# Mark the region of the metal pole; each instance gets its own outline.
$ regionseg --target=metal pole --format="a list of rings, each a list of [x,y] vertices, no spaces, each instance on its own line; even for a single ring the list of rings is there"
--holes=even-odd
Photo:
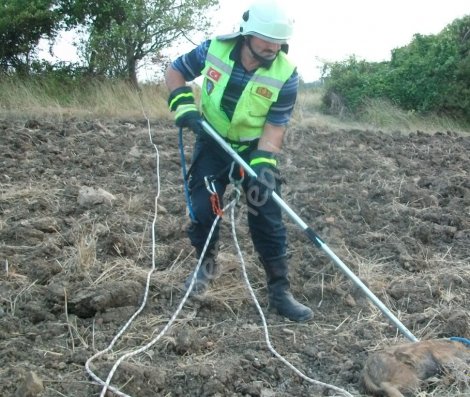
[[[276,192],[272,192],[272,196],[275,201],[301,229],[305,232],[308,237],[317,247],[322,249],[327,254],[346,276],[350,278],[382,312],[398,329],[406,338],[413,342],[419,341],[400,321],[368,288],[336,255],[316,233],[316,232],[305,223],[284,201]],[[251,177],[258,177],[253,170],[239,155],[212,127],[208,122],[202,120],[202,125],[204,129],[238,164],[242,166]]]

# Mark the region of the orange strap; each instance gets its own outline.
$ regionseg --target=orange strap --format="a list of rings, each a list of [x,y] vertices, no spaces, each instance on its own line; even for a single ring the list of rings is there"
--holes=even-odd
[[[213,193],[212,195],[211,193],[210,199],[212,206],[213,213],[220,217],[224,216],[223,215],[223,211],[220,206],[220,204],[219,197],[217,193]]]

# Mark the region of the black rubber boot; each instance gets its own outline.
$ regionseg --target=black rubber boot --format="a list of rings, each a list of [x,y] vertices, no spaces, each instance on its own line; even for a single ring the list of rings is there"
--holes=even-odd
[[[212,248],[207,250],[198,271],[195,282],[191,291],[191,295],[196,295],[204,293],[210,283],[217,275],[218,265],[216,260],[218,252],[218,247],[216,246]],[[186,291],[189,287],[194,273],[194,270],[186,280],[184,284]],[[197,252],[197,258],[200,259],[200,254],[201,253]]]
[[[286,256],[267,259],[260,258],[267,275],[267,282],[269,302],[269,307],[276,310],[281,315],[293,321],[302,322],[308,321],[312,319],[314,315],[313,311],[311,309],[295,300],[292,294],[289,290],[290,284],[288,277],[288,266]]]

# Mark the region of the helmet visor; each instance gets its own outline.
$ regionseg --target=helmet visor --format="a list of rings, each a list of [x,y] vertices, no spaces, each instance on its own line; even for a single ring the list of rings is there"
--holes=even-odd
[[[285,39],[280,39],[266,36],[257,32],[246,32],[248,33],[243,33],[244,36],[249,35],[251,35],[268,42],[281,45],[287,43],[287,40]]]

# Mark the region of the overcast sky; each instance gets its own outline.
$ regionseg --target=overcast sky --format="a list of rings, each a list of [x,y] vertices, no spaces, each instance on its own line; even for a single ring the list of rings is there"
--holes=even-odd
[[[438,33],[454,20],[470,14],[470,0],[464,0],[302,0],[281,0],[286,4],[295,21],[294,35],[291,41],[289,54],[298,67],[299,72],[305,82],[317,80],[321,74],[321,66],[323,61],[333,62],[347,59],[351,55],[373,62],[377,61],[390,60],[391,50],[409,44],[416,33],[425,35]],[[196,44],[215,34],[229,33],[238,29],[241,16],[252,0],[219,0],[220,8],[214,15],[212,22],[215,30],[194,38]],[[71,39],[70,35],[65,35],[65,39],[54,50],[58,58],[67,61],[77,61],[74,49],[68,43]],[[190,50],[194,45],[187,41],[169,52],[173,57],[182,52]],[[154,77],[156,72],[146,73],[146,79]]]
[[[298,67],[299,72],[306,82],[317,79],[320,75],[318,68],[322,61],[341,61],[352,55],[370,61],[390,60],[391,50],[409,44],[416,33],[427,35],[438,33],[454,20],[470,14],[470,0],[464,0],[306,0],[283,0],[294,18],[295,22],[294,36],[291,41],[289,54]],[[235,29],[238,25],[241,15],[251,2],[250,0],[219,0],[220,10],[217,15],[220,20],[215,31],[221,33]]]

